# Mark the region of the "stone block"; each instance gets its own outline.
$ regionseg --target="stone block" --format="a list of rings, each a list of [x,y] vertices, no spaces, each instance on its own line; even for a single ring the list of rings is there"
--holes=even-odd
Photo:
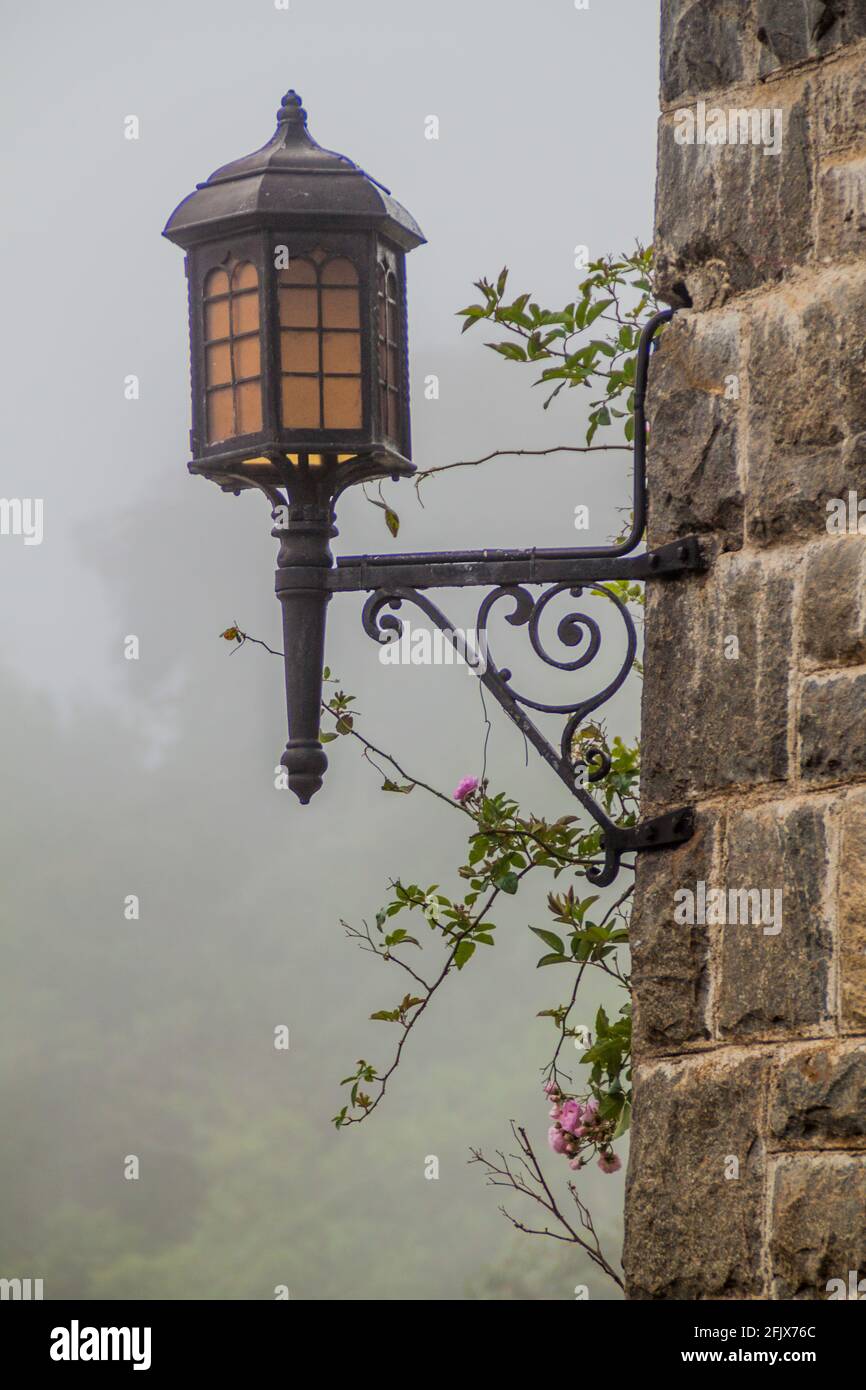
[[[866,614],[864,610],[864,588],[866,584],[866,536],[830,536],[807,554],[801,612],[803,653],[807,665],[817,667],[841,666],[866,662]]]
[[[638,856],[635,907],[630,926],[633,990],[635,1002],[634,1033],[636,1055],[643,1056],[649,1049],[664,1050],[706,1041],[710,1035],[707,1016],[709,934],[706,926],[681,924],[674,922],[675,891],[698,880],[713,881],[718,866],[718,824],[715,816],[700,815],[693,838],[678,849]]]
[[[754,20],[761,49],[759,68],[762,77],[783,68],[825,55],[866,35],[866,11],[861,0],[755,0]]]
[[[841,783],[866,778],[866,673],[843,674],[826,678],[810,678],[804,682],[799,722],[801,776],[809,783]]]
[[[628,1297],[646,1300],[723,1299],[759,1297],[761,1289],[760,1267],[764,1154],[759,1136],[766,1099],[768,1064],[766,1058],[705,1054],[682,1062],[649,1064],[638,1067],[628,1180],[624,1260]]]
[[[776,1162],[771,1191],[770,1233],[771,1295],[772,1299],[814,1301],[828,1299],[830,1281],[841,1281],[848,1286],[851,1273],[860,1280],[866,1272],[866,1155],[817,1153],[785,1156]]]
[[[651,585],[647,611],[642,734],[642,790],[648,808],[674,807],[694,796],[739,785],[751,786],[785,779],[788,766],[787,743],[789,668],[792,639],[793,576],[785,566],[769,571],[762,558],[736,554],[718,556],[709,575]]]
[[[750,47],[750,4],[739,0],[716,0],[712,4],[693,0],[661,0],[661,88],[663,101],[669,102],[685,94],[711,91],[743,80],[746,70],[744,58]]]
[[[784,1146],[822,1148],[833,1146],[849,1148],[866,1148],[866,1044],[820,1043],[790,1050],[781,1060],[772,1082],[769,1112],[769,1127],[773,1143]]]
[[[861,795],[848,795],[842,804],[839,864],[838,922],[841,1024],[845,1032],[866,1032],[866,799]]]
[[[814,253],[813,210],[816,156],[810,119],[811,86],[794,91],[754,92],[725,101],[723,107],[782,110],[782,145],[778,155],[766,154],[763,147],[750,144],[679,144],[675,136],[680,124],[674,111],[662,117],[659,129],[656,230],[655,239],[657,288],[661,297],[673,303],[690,302],[697,310],[721,306],[738,293],[781,281],[792,269],[808,264]]]
[[[649,545],[658,546],[687,535],[711,532],[719,549],[737,549],[742,545],[744,500],[738,472],[737,433],[741,379],[738,317],[734,314],[695,316],[684,313],[665,332],[652,361],[649,404],[650,445],[648,462],[649,484]]]
[[[781,890],[781,931],[777,919],[769,926],[740,921],[719,928],[718,1028],[725,1040],[773,1037],[829,1025],[833,1012],[829,991],[832,937],[825,891],[829,860],[825,806],[810,803],[734,812],[728,818],[726,890],[766,890],[770,895]]]

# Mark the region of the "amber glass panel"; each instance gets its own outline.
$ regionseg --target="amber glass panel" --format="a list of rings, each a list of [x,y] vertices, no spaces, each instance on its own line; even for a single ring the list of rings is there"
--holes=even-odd
[[[358,281],[357,272],[352,262],[344,258],[336,258],[329,261],[322,269],[321,278],[323,285],[356,285]]]
[[[207,394],[207,437],[210,444],[241,435],[259,432],[262,427],[262,399],[260,375],[259,302],[257,270],[250,261],[234,265],[231,275],[223,268],[213,269],[205,279],[205,367]],[[214,293],[225,297],[214,299]]]
[[[261,388],[258,381],[244,382],[235,388],[235,399],[237,415],[237,433],[241,435],[260,431],[262,426]]]
[[[229,337],[230,330],[229,303],[227,299],[205,303],[205,338],[210,341]]]
[[[258,377],[260,373],[260,343],[258,335],[237,339],[233,344],[235,379]]]
[[[231,387],[211,392],[208,396],[207,405],[207,425],[208,439],[211,443],[230,438],[234,432],[232,393]]]
[[[317,332],[301,332],[295,331],[281,333],[281,362],[283,372],[306,372],[319,373],[319,341]]]
[[[232,287],[235,291],[258,288],[258,280],[256,268],[251,262],[240,263],[235,269],[232,278]]]
[[[257,294],[246,292],[232,297],[232,330],[234,335],[258,330],[259,324],[259,306]]]
[[[346,257],[327,258],[327,252],[318,250],[295,262],[278,274],[282,382],[281,399],[283,427],[290,429],[358,429],[362,422],[360,315],[358,271]]]
[[[318,324],[318,292],[314,289],[279,289],[279,304],[280,322],[283,327],[305,327],[316,328]]]
[[[227,272],[220,268],[215,268],[208,273],[204,282],[204,297],[212,297],[229,293],[229,282]]]
[[[325,428],[342,429],[360,428],[362,419],[361,382],[359,378],[326,377],[324,383],[324,400]]]
[[[282,380],[282,420],[286,429],[320,428],[319,377],[284,376]]]
[[[289,266],[280,270],[278,274],[278,284],[283,285],[315,285],[317,280],[316,266],[310,261],[301,259],[296,261],[290,261]]]
[[[323,289],[322,294],[322,314],[323,326],[331,328],[359,328],[359,310],[358,291],[354,289]]]
[[[232,377],[230,344],[228,342],[207,348],[207,381],[209,385],[231,384]]]
[[[359,374],[361,369],[360,348],[360,335],[356,333],[342,332],[343,333],[327,332],[323,334],[323,369],[325,373],[342,373]]]

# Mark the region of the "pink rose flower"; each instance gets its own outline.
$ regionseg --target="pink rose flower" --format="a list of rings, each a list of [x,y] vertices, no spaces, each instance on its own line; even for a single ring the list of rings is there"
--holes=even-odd
[[[583,1118],[583,1108],[577,1100],[570,1099],[565,1101],[562,1106],[561,1123],[563,1128],[573,1133]]]
[[[473,793],[477,790],[479,783],[478,779],[473,777],[464,777],[459,783],[453,794],[453,799],[459,802],[463,802]]]
[[[556,1153],[564,1153],[567,1141],[567,1137],[563,1130],[557,1125],[552,1125],[548,1132],[548,1142],[551,1149]]]
[[[590,1125],[596,1123],[597,1114],[599,1107],[599,1102],[593,1097],[587,1101],[583,1114],[583,1120],[585,1124]]]
[[[610,1174],[617,1172],[622,1167],[620,1158],[614,1154],[608,1154],[602,1153],[598,1161],[598,1166],[603,1173]]]
[[[555,1120],[559,1120],[561,1118],[562,1108],[559,1104],[555,1104],[549,1112],[550,1117]]]

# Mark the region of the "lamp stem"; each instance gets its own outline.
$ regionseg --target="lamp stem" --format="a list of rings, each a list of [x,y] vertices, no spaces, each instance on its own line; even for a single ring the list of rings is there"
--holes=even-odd
[[[325,579],[334,562],[329,542],[337,534],[331,506],[305,502],[290,504],[286,522],[271,533],[280,540],[275,588],[282,607],[285,678],[289,739],[280,761],[288,773],[288,783],[302,804],[306,804],[321,786],[328,761],[319,739],[320,728],[327,605],[331,596]]]

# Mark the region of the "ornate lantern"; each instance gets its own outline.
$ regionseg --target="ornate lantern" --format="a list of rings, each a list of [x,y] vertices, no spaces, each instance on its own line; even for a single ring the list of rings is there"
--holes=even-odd
[[[227,491],[260,486],[275,504],[280,549],[277,589],[283,603],[290,740],[283,758],[291,786],[305,803],[318,787],[327,762],[318,738],[327,593],[316,573],[333,565],[328,541],[334,534],[334,500],[350,483],[411,473],[405,253],[425,241],[416,223],[382,186],[344,156],[322,149],[310,136],[300,97],[292,90],[282,100],[274,136],[263,148],[216,171],[174,210],[163,234],[187,250],[192,386],[191,472],[210,478]]]

